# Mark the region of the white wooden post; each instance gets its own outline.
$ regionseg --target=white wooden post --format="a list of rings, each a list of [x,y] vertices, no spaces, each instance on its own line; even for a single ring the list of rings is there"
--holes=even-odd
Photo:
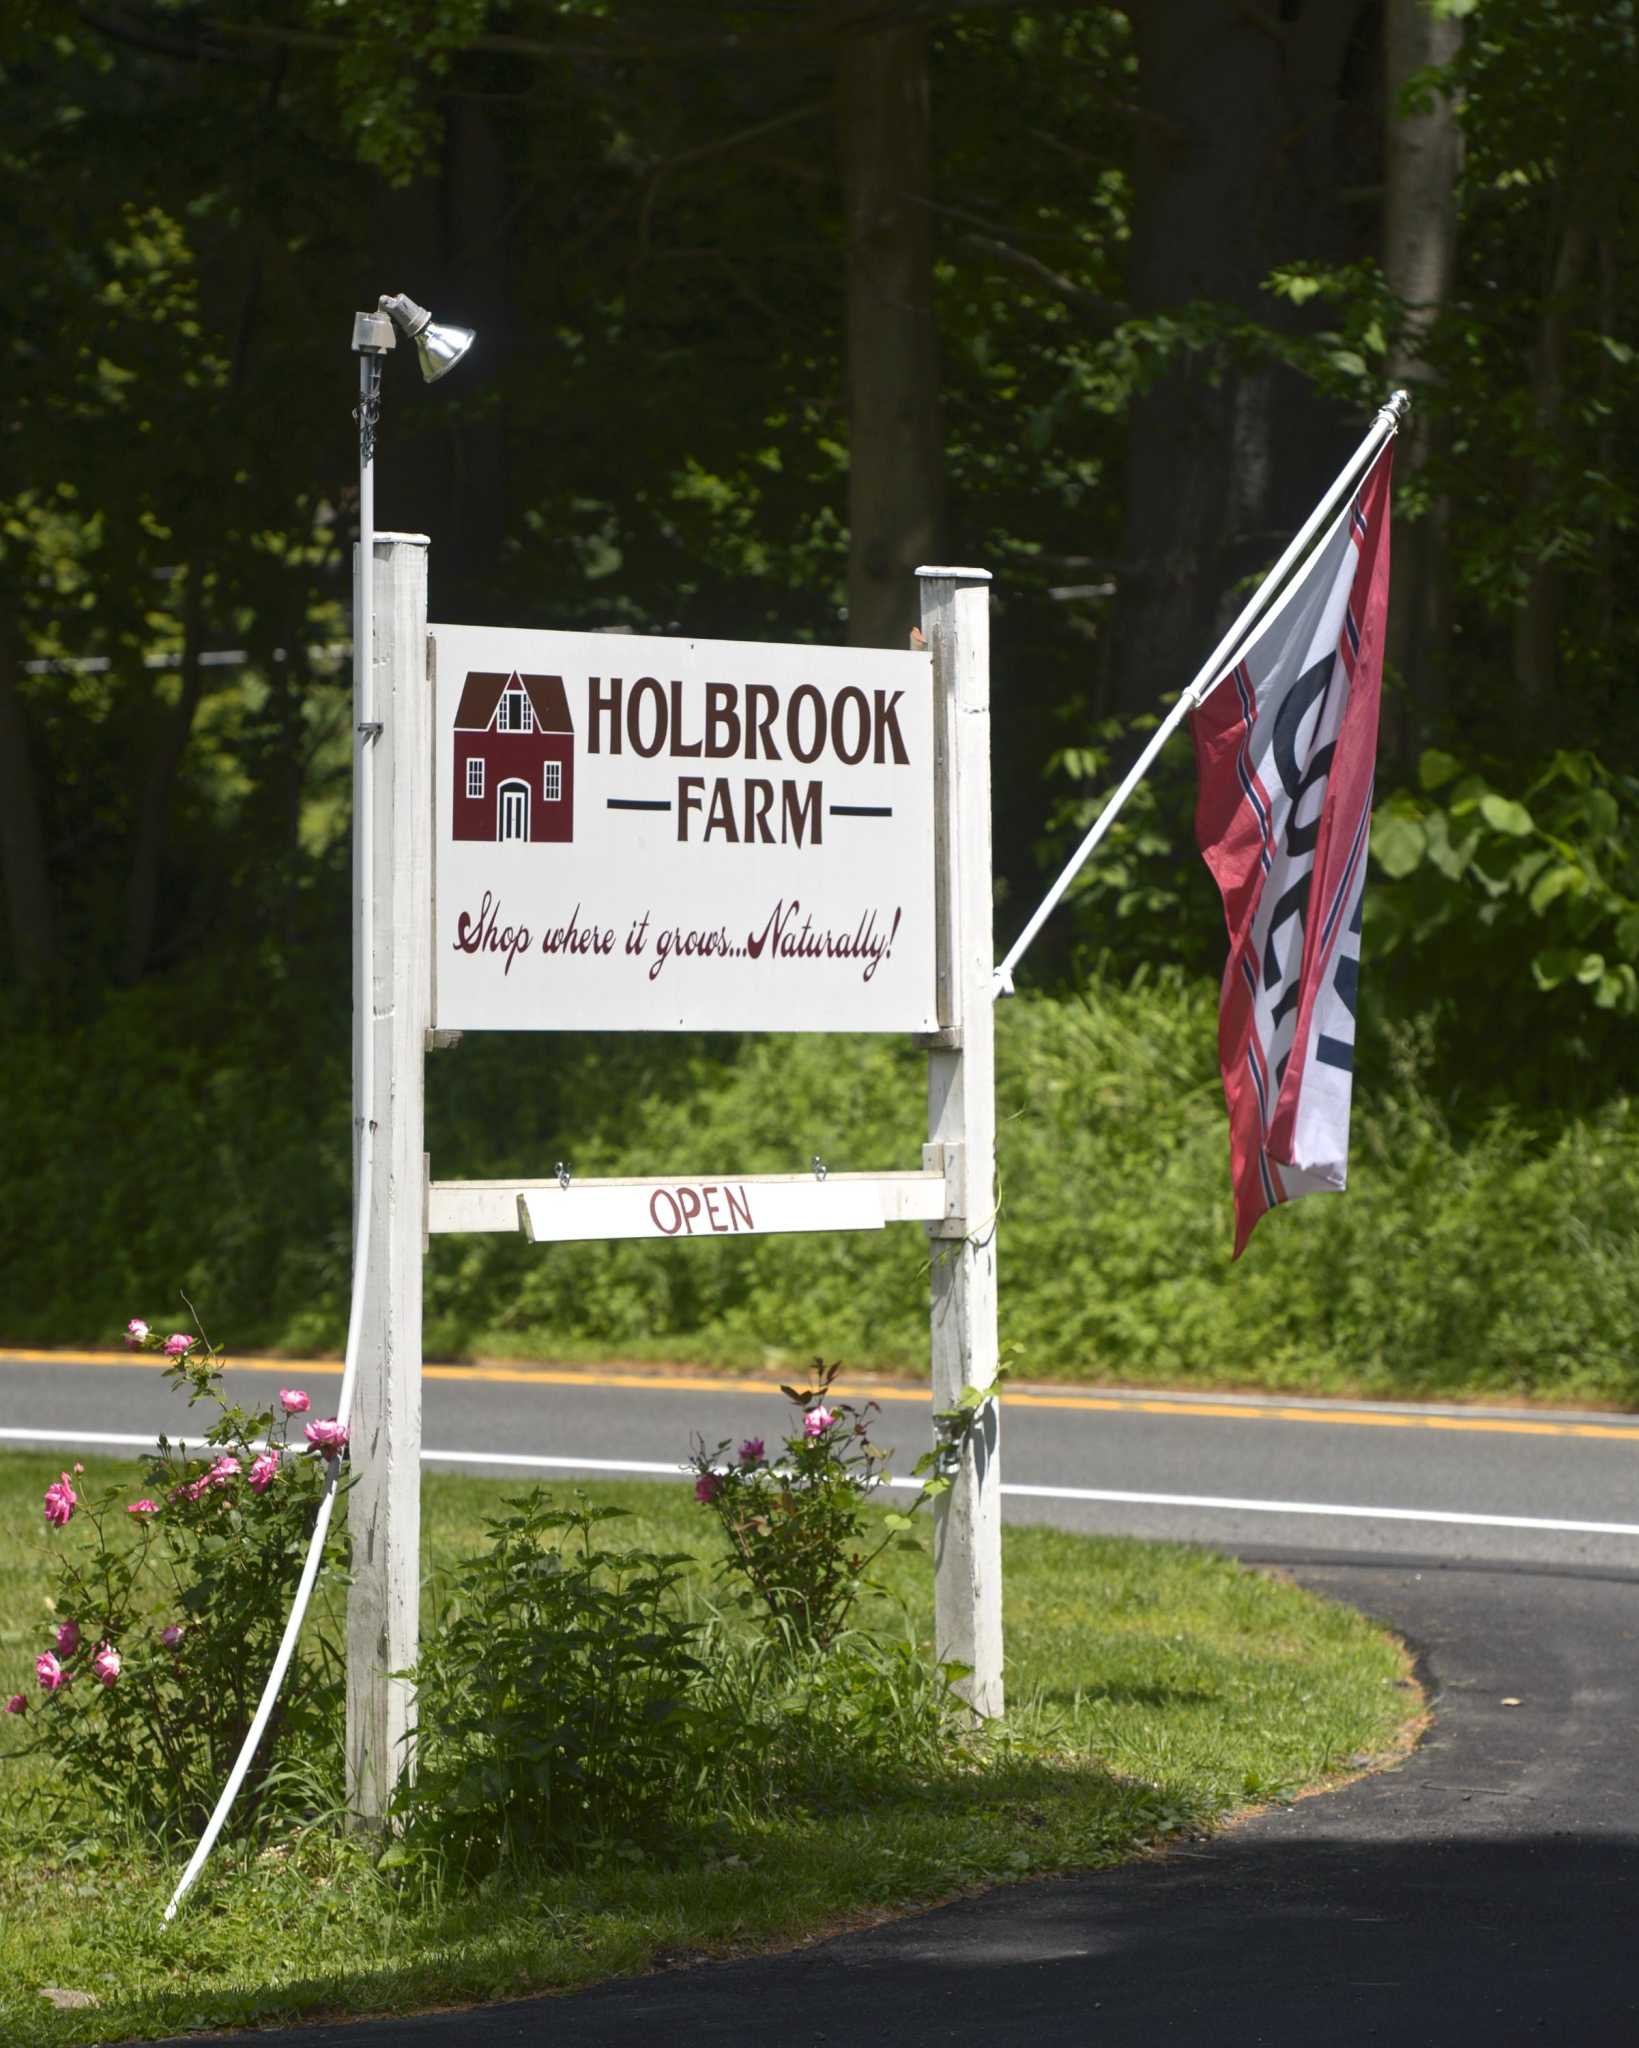
[[[423,1062],[430,1020],[432,715],[427,626],[427,539],[418,535],[377,534],[374,547],[373,716],[382,727],[374,742],[373,917],[367,921],[355,899],[355,1118],[372,1117],[375,1129],[372,1213],[366,1218],[368,1276],[351,1419],[351,1487],[347,1500],[352,1579],[347,1604],[346,1763],[349,1807],[365,1824],[380,1824],[408,1758],[405,1739],[414,1725],[411,1687],[388,1676],[411,1665],[417,1652],[420,1530],[422,1267],[424,1236]],[[360,1102],[358,1033],[374,1031],[374,1103]],[[363,959],[365,930],[373,928],[373,959]]]
[[[974,568],[920,568],[922,631],[932,653],[935,718],[936,823],[938,874],[940,1032],[929,1051],[929,1162],[942,1158],[958,1192],[954,1213],[931,1225],[931,1366],[935,1409],[951,1409],[964,1386],[989,1387],[998,1368],[989,683],[988,573]],[[935,1505],[935,1631],[937,1656],[972,1668],[960,1689],[978,1716],[995,1718],[1003,1711],[999,1438],[996,1404],[991,1401],[963,1451],[953,1486]]]

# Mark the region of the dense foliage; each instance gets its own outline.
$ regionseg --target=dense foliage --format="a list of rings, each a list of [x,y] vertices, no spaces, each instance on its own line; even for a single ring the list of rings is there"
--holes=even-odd
[[[1096,981],[1073,998],[1017,998],[997,1019],[1003,1335],[1022,1347],[1018,1374],[1430,1393],[1461,1390],[1639,1401],[1639,1129],[1619,1071],[1606,1075],[1597,1106],[1536,1120],[1500,1105],[1463,1122],[1450,1114],[1434,1020],[1369,1021],[1348,1195],[1285,1208],[1261,1226],[1258,1254],[1231,1266],[1226,1137],[1216,1065],[1214,988],[1167,971],[1127,988]],[[16,1172],[0,1182],[0,1241],[28,1285],[7,1288],[11,1326],[25,1342],[101,1341],[141,1282],[173,1274],[256,1344],[338,1345],[345,1323],[349,1266],[345,1021],[307,1004],[302,989],[269,984],[177,1016],[133,990],[78,1032],[13,1037],[7,1053],[22,1081],[8,1141]],[[579,1173],[801,1170],[817,1148],[837,1170],[900,1166],[917,1159],[924,1132],[922,1055],[890,1040],[570,1038],[469,1041],[429,1062],[429,1147],[441,1175],[527,1173],[562,1157]],[[434,1238],[427,1265],[427,1355],[682,1357],[786,1371],[822,1351],[861,1364],[926,1369],[928,1246],[910,1229],[698,1245],[528,1245],[516,1236]],[[252,1067],[214,1083],[203,1077],[242,1040],[308,1078],[270,1101]],[[141,1128],[150,1117],[169,1134],[163,1190]],[[1582,987],[1541,997],[1603,1019]],[[105,1253],[88,1267],[78,1248],[91,1227]]]

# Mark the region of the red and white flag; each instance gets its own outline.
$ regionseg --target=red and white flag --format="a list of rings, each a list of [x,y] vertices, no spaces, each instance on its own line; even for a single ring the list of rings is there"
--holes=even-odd
[[[1221,993],[1219,1049],[1229,1116],[1237,1259],[1266,1209],[1311,1192],[1344,1189],[1346,1177],[1363,891],[1371,812],[1389,572],[1391,443],[1381,454],[1311,561],[1267,616],[1243,655],[1192,714],[1199,773],[1196,836],[1222,895],[1230,947]]]

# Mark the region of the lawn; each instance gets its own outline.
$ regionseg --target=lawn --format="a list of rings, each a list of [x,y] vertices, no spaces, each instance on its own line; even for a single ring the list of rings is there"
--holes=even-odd
[[[727,1953],[783,1942],[1023,1876],[1109,1864],[1358,1769],[1402,1746],[1422,1707],[1403,1646],[1353,1612],[1199,1550],[1017,1527],[1005,1537],[1009,1721],[1000,1738],[869,1790],[816,1780],[775,1813],[731,1809],[659,1849],[620,1843],[569,1868],[529,1867],[465,1889],[433,1873],[389,1870],[324,1814],[219,1857],[172,1927],[160,1917],[189,1845],[131,1840],[17,1754],[34,1716],[0,1717],[0,2038],[11,2044],[104,2042],[325,2013],[389,2012],[584,1984],[686,1952]],[[0,1695],[33,1688],[32,1659],[48,1643],[51,1542],[39,1506],[56,1461],[0,1453]],[[425,1480],[424,1521],[429,1606],[511,1486],[439,1473]],[[589,1490],[629,1511],[620,1541],[710,1554],[711,1525],[683,1485],[626,1483]],[[926,1534],[919,1554],[887,1553],[866,1620],[875,1631],[926,1642],[932,1615]],[[58,2008],[44,1989],[89,1993],[96,2007]],[[688,1597],[712,1602],[716,1584],[704,1562]]]

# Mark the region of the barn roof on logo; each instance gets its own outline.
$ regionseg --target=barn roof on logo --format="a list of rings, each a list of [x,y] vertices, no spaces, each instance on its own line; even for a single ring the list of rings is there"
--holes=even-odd
[[[468,671],[454,722],[456,730],[488,731],[503,692],[514,681],[520,684],[530,698],[537,731],[572,734],[574,730],[562,677]]]

